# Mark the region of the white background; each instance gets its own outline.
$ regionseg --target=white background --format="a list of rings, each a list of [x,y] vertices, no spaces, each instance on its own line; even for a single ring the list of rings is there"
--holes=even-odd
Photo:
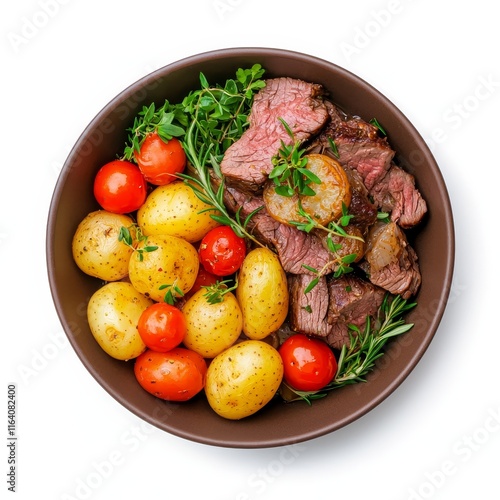
[[[3,351],[1,392],[4,396],[0,436],[7,435],[7,383],[16,383],[18,400],[17,499],[53,499],[170,498],[177,493],[213,500],[332,498],[372,498],[378,500],[500,498],[500,401],[498,355],[500,348],[497,299],[498,257],[491,237],[497,230],[500,77],[498,19],[491,0],[468,2],[417,0],[300,1],[246,0],[122,1],[86,0],[11,0],[1,3],[1,162],[0,263]],[[456,227],[456,268],[450,301],[435,339],[419,364],[402,386],[377,408],[354,423],[327,436],[291,447],[251,450],[217,448],[186,441],[145,424],[111,398],[84,369],[66,340],[51,301],[45,266],[45,228],[50,199],[66,155],[90,120],[119,92],[144,75],[175,60],[207,50],[240,46],[263,46],[298,50],[332,61],[361,76],[392,100],[411,120],[430,145],[445,178],[452,202]],[[0,445],[1,495],[5,499],[8,447]]]

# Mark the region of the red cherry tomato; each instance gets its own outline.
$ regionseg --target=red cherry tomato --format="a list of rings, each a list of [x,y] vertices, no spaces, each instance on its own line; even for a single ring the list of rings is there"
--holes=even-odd
[[[94,180],[94,195],[97,201],[102,208],[107,211],[120,214],[130,213],[138,209],[145,201],[147,194],[147,184],[142,174],[137,166],[130,162],[121,160],[113,160],[100,168]]]
[[[165,353],[147,350],[136,358],[134,366],[134,373],[141,387],[151,394],[161,399],[180,402],[190,400],[204,388],[207,368],[206,362],[201,355],[181,347],[177,347]]]
[[[174,306],[164,302],[158,302],[146,308],[142,313],[138,322],[138,332],[146,346],[151,349],[160,352],[166,352],[176,347],[183,341],[186,331],[186,321],[184,315],[181,310]]]
[[[186,165],[186,155],[181,143],[178,139],[173,138],[166,142],[155,132],[148,134],[140,147],[140,151],[135,153],[135,158],[139,167],[145,178],[150,183],[157,186],[168,184],[177,179],[176,174],[182,172]]]
[[[337,371],[337,361],[330,347],[323,340],[312,338],[302,334],[295,334],[285,340],[279,349],[284,365],[284,379],[287,384],[294,389],[304,391],[314,391],[319,390],[326,386],[333,378]]]
[[[218,226],[207,233],[202,239],[199,248],[199,253],[200,261],[205,270],[217,276],[227,276],[232,274],[240,268],[246,255],[246,244],[245,239],[238,236],[235,233],[229,226]]]

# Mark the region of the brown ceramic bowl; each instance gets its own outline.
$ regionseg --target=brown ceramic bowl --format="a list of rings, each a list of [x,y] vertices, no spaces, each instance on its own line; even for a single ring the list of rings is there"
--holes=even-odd
[[[330,433],[358,419],[384,400],[402,383],[422,357],[437,330],[445,308],[451,284],[454,260],[454,228],[448,193],[438,166],[422,138],[405,116],[385,97],[367,83],[351,73],[329,62],[301,53],[266,48],[233,48],[196,55],[173,63],[146,76],[123,91],[100,112],[84,131],[72,150],[58,179],[50,209],[47,234],[47,256],[49,280],[56,309],[70,342],[84,365],[107,392],[125,407],[144,420],[170,433],[196,442],[225,447],[252,448],[279,446],[303,441]],[[366,382],[337,390],[310,406],[301,402],[287,404],[275,401],[253,416],[239,421],[224,420],[212,411],[203,396],[184,404],[173,404],[161,401],[145,392],[135,380],[131,363],[114,360],[102,351],[91,335],[86,318],[86,305],[89,297],[102,283],[83,274],[72,261],[71,240],[77,226],[87,213],[98,208],[92,194],[93,179],[99,167],[114,157],[124,146],[127,129],[142,106],[153,101],[160,103],[166,98],[176,103],[192,89],[198,88],[199,73],[203,72],[210,82],[222,83],[240,67],[247,67],[258,62],[267,70],[266,77],[289,76],[323,84],[330,91],[332,99],[343,108],[368,120],[375,116],[388,132],[390,142],[397,153],[396,161],[416,176],[418,187],[429,204],[429,212],[424,222],[410,237],[419,257],[423,281],[417,300],[419,305],[407,318],[416,325],[409,333],[394,340]]]

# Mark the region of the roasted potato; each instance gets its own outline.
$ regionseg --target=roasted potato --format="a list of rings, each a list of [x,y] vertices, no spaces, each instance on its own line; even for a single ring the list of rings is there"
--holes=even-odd
[[[264,190],[263,197],[267,211],[275,219],[288,225],[290,221],[305,222],[305,218],[299,214],[299,200],[304,211],[321,225],[327,225],[330,221],[338,219],[342,214],[343,203],[347,208],[351,200],[351,187],[345,171],[337,161],[325,155],[319,154],[310,154],[306,156],[308,160],[306,168],[312,172],[321,180],[320,184],[313,183],[309,186],[317,193],[311,196],[305,195],[296,195],[289,198],[276,193],[276,185],[269,180]]]
[[[243,314],[243,332],[251,339],[262,339],[280,328],[287,316],[289,304],[289,296],[286,275],[276,254],[267,248],[258,247],[248,253],[239,271],[238,278],[238,286],[236,290],[236,295]]]
[[[242,332],[243,320],[241,309],[233,293],[227,291],[223,296],[221,302],[210,303],[205,295],[207,291],[203,287],[187,300],[182,310],[186,319],[186,332],[183,342],[186,347],[200,354],[205,358],[213,358],[232,345],[238,338]]]
[[[139,242],[136,249],[136,254],[129,260],[129,278],[134,287],[140,292],[158,302],[164,300],[165,294],[170,291],[175,297],[175,289],[178,288],[183,295],[190,290],[196,279],[199,267],[199,260],[197,252],[192,244],[179,237],[167,235],[152,235]]]
[[[137,215],[137,221],[144,235],[171,235],[180,237],[192,243],[198,241],[211,229],[219,225],[210,215],[219,212],[210,211],[210,206],[200,200],[189,185],[180,180],[166,185],[157,187],[148,196],[145,202],[139,209]]]
[[[257,340],[246,340],[234,345],[214,358],[209,365],[206,378],[205,391],[209,405],[219,415],[228,419],[237,420],[250,416],[263,408],[273,398],[280,386],[283,376],[283,363],[280,355],[276,349],[267,343]]]
[[[141,294],[128,282],[112,282],[106,284],[95,292],[90,299],[87,308],[87,316],[90,329],[94,337],[103,350],[112,357],[121,360],[133,359],[145,351],[146,347],[137,330],[137,324],[140,316],[145,309],[154,302]]]
[[[119,241],[118,237],[122,226],[129,227],[134,223],[129,216],[111,213],[103,210],[98,210],[88,214],[80,223],[75,232],[72,242],[72,251],[74,260],[80,269],[87,274],[105,281],[117,281],[127,276],[130,258],[133,252],[132,248]]]

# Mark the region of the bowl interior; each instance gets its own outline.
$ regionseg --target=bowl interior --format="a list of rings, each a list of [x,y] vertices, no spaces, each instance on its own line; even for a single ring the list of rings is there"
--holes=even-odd
[[[56,309],[70,342],[83,363],[95,379],[122,405],[146,421],[172,434],[201,443],[230,447],[256,448],[290,444],[320,436],[338,429],[360,417],[381,402],[403,382],[424,353],[436,331],[444,311],[451,284],[454,259],[454,230],[449,197],[438,166],[422,138],[407,119],[392,103],[369,84],[347,71],[331,63],[305,54],[275,49],[251,48],[234,48],[205,53],[176,62],[148,75],[127,88],[105,107],[87,127],[73,148],[58,179],[49,212],[47,232],[47,260],[49,280]],[[222,83],[233,76],[239,67],[246,67],[259,62],[266,70],[266,77],[288,76],[322,84],[328,89],[332,100],[349,112],[369,120],[375,116],[388,132],[389,142],[397,152],[396,161],[416,177],[417,185],[430,207],[424,223],[409,236],[418,255],[422,274],[422,285],[417,299],[418,305],[407,318],[416,325],[410,332],[392,342],[366,383],[340,389],[309,406],[300,402],[289,404],[276,401],[254,416],[236,422],[223,419],[212,411],[202,395],[185,404],[166,403],[148,394],[135,381],[131,363],[114,360],[102,351],[91,335],[86,318],[86,306],[89,298],[101,284],[98,280],[84,275],[72,261],[71,240],[77,225],[87,213],[98,208],[92,194],[93,179],[99,167],[123,150],[127,129],[142,106],[154,101],[161,104],[166,98],[173,102],[181,100],[189,90],[198,88],[200,71],[213,83]]]

